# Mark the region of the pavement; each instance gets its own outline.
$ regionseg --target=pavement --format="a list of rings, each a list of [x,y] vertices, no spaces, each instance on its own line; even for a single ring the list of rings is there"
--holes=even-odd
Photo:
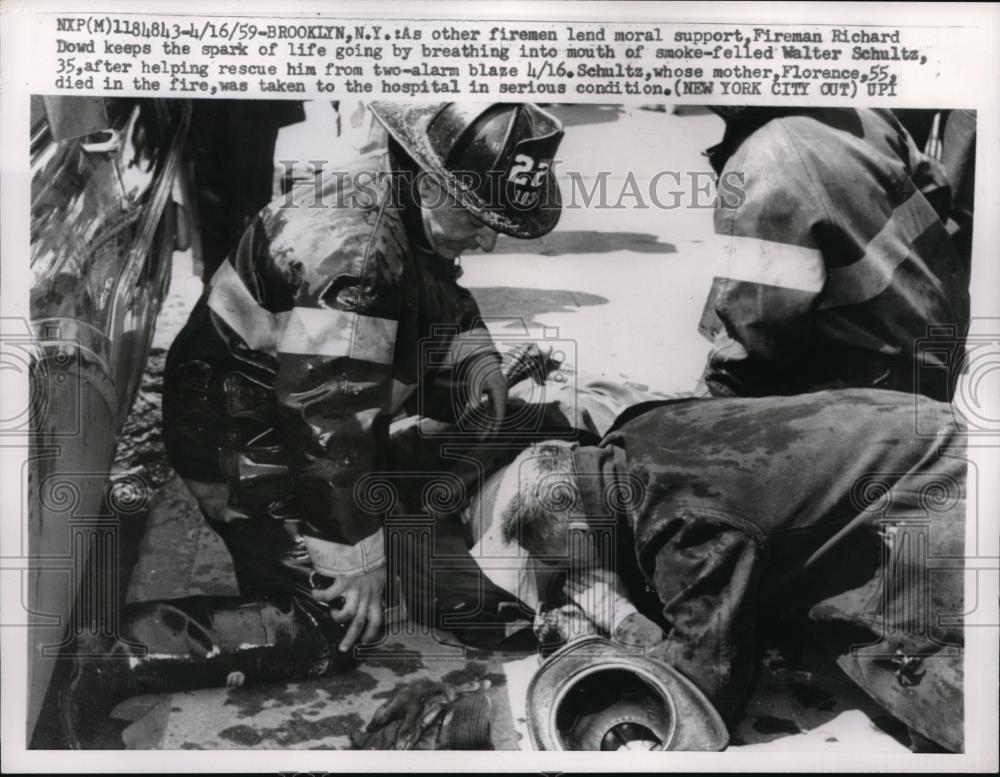
[[[588,190],[607,171],[605,207],[582,207],[583,196],[572,197],[572,180],[562,178],[566,208],[555,232],[530,243],[502,238],[492,254],[463,257],[463,284],[473,291],[496,339],[513,343],[531,335],[560,343],[569,376],[631,381],[668,394],[693,392],[709,347],[695,330],[712,276],[718,272],[722,254],[713,243],[711,207],[656,207],[648,193],[655,172],[670,171],[658,179],[659,203],[670,205],[673,190],[682,192],[680,206],[691,205],[693,185],[703,186],[709,167],[701,151],[721,138],[722,121],[705,111],[672,112],[601,106],[552,106],[566,125],[561,172],[576,172]],[[349,748],[349,734],[365,725],[378,705],[398,692],[402,684],[417,677],[490,680],[493,747],[503,750],[529,749],[524,710],[527,685],[540,660],[535,654],[489,654],[456,646],[442,634],[426,634],[405,621],[394,623],[382,648],[348,675],[260,688],[226,688],[135,698],[120,705],[115,716],[129,723],[123,734],[128,748],[240,749]],[[905,733],[810,645],[775,642],[765,650],[760,681],[742,721],[732,732],[732,749],[829,752],[904,752]],[[221,542],[204,524],[183,485],[174,477],[157,493],[127,597],[130,601],[186,595],[236,593],[231,564]],[[307,123],[284,130],[276,159],[334,159],[344,148],[331,149],[332,112],[325,103],[307,105]],[[201,290],[188,254],[177,254],[171,292],[158,325],[154,347],[166,348]],[[647,208],[635,207],[637,198],[621,192],[638,191]],[[701,193],[698,202],[708,204],[711,196]]]

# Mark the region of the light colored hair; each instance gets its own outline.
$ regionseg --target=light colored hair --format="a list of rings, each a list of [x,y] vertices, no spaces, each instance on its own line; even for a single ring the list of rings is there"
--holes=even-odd
[[[571,515],[579,503],[579,491],[574,471],[573,446],[542,443],[533,446],[520,454],[511,465],[511,476],[516,478],[516,495],[500,515],[502,536],[508,542],[516,542],[532,555],[554,555],[565,551],[567,534]]]

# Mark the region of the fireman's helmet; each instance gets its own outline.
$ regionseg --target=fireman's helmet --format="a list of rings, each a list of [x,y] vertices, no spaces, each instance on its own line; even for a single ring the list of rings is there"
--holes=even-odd
[[[528,239],[540,237],[553,229],[561,214],[561,199],[553,167],[553,160],[563,135],[562,124],[549,113],[531,104],[511,103],[484,104],[469,103],[404,104],[376,102],[369,106],[373,114],[423,171],[430,174],[467,209],[496,231],[514,237]]]

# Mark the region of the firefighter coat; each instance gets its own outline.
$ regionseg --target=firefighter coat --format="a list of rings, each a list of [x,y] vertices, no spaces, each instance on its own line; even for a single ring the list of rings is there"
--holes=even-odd
[[[765,396],[853,386],[915,391],[946,400],[968,323],[969,299],[967,268],[961,264],[943,221],[949,213],[949,189],[940,166],[917,150],[909,135],[888,109],[749,109],[728,120],[723,142],[708,152],[721,184],[714,214],[715,232],[726,261],[724,274],[714,279],[699,329],[714,342],[704,377],[712,395]]]
[[[377,465],[378,439],[391,413],[408,401],[413,411],[447,419],[454,416],[461,394],[452,392],[455,371],[479,357],[498,358],[471,294],[456,283],[460,269],[425,246],[419,213],[392,153],[383,150],[301,186],[287,197],[277,199],[260,213],[228,260],[221,265],[171,349],[165,374],[164,429],[170,459],[180,474],[188,480],[229,482],[231,508],[239,514],[298,521],[315,569],[334,578],[362,574],[384,563],[381,495],[357,493],[362,476]]]
[[[600,446],[581,447],[573,454],[587,522],[601,516],[617,518],[618,569],[640,611],[660,622],[668,637],[650,650],[693,680],[729,720],[740,710],[755,679],[755,647],[762,618],[780,613],[807,615],[846,672],[889,711],[927,737],[955,751],[962,748],[963,556],[965,505],[964,431],[953,419],[950,406],[897,392],[851,389],[788,397],[687,400],[641,404],[625,412]]]

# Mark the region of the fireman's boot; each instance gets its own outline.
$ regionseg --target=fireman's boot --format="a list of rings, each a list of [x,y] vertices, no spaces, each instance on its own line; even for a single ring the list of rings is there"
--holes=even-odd
[[[95,748],[94,736],[107,724],[107,719],[116,704],[133,695],[191,690],[201,688],[299,680],[348,669],[353,663],[352,656],[337,649],[347,627],[332,620],[325,608],[305,596],[283,595],[252,599],[232,596],[198,596],[128,605],[121,612],[118,638],[77,639],[69,680],[59,689],[59,710],[68,746],[73,749]]]

